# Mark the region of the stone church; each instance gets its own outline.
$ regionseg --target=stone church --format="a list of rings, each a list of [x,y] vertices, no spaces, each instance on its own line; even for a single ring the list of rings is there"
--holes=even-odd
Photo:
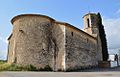
[[[83,16],[84,24],[84,31],[70,24],[62,22],[57,21],[54,19],[50,17],[44,15],[34,14],[24,14],[16,16],[11,20],[11,22],[13,25],[13,29],[11,34],[8,39],[9,40],[8,51],[8,57],[7,59],[8,63],[13,63],[21,65],[32,65],[38,68],[44,68],[44,67],[49,65],[54,71],[63,70],[63,71],[70,70],[74,70],[84,68],[94,67],[98,66],[98,62],[101,61],[102,61],[102,54],[101,43],[99,35],[99,31],[97,23],[97,15],[94,13],[89,13]]]

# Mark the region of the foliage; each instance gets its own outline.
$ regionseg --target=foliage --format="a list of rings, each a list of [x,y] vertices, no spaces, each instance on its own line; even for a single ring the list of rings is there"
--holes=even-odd
[[[0,64],[3,64],[7,61],[4,60],[0,60]]]
[[[12,64],[7,70],[10,71],[36,71],[37,70],[36,67],[35,67],[31,65],[24,66]]]
[[[3,63],[1,64],[0,65],[0,71],[52,71],[52,68],[48,65],[47,65],[43,68],[38,69],[32,65],[27,65],[25,66],[13,64]]]
[[[36,71],[37,70],[36,67],[35,67],[31,65],[24,66],[12,64],[4,63],[5,64],[1,64],[0,67],[0,71]]]
[[[43,68],[38,69],[38,71],[53,71],[51,67],[48,65],[47,65]]]
[[[97,24],[99,28],[99,33],[101,41],[102,47],[102,51],[103,61],[107,61],[108,59],[108,51],[107,46],[106,35],[104,29],[104,27],[102,23],[102,19],[100,13],[97,14],[98,17]]]
[[[4,71],[8,69],[10,66],[11,65],[7,63],[4,63],[0,64],[0,71]]]

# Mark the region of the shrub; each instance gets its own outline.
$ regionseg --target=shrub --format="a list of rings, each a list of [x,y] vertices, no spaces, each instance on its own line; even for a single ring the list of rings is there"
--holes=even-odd
[[[38,69],[32,65],[27,65],[25,66],[14,64],[3,63],[5,64],[1,64],[0,67],[0,71],[52,71],[52,68],[48,65],[47,65],[43,68]]]
[[[48,65],[47,64],[44,68],[45,71],[52,71],[52,68]]]
[[[0,64],[0,71],[4,71],[7,70],[10,66],[10,64],[6,63],[2,63],[4,64]]]
[[[37,71],[37,68],[32,65],[28,65],[27,67],[26,65],[26,69],[29,71]]]
[[[47,65],[43,68],[38,69],[38,71],[53,71],[51,67],[48,65]]]
[[[0,64],[3,64],[7,62],[4,60],[0,60]]]
[[[36,71],[37,70],[36,67],[35,67],[32,65],[28,65],[24,66],[12,64],[8,69],[10,71]]]

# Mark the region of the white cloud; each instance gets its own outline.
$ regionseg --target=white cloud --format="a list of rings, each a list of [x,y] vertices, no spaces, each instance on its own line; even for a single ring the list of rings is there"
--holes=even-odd
[[[120,9],[118,9],[117,13],[120,14]]]
[[[7,46],[8,42],[7,39],[4,38],[0,36],[0,60],[3,59],[1,60],[6,60],[7,56]]]
[[[8,43],[7,39],[4,39],[4,38],[0,36],[0,40],[5,43],[8,44]]]
[[[107,36],[108,48],[112,49],[113,48],[120,48],[120,18],[115,19],[111,18],[103,18],[103,23],[105,28],[106,36]]]
[[[5,50],[1,51],[0,52],[0,60],[6,60],[7,58],[7,51]]]

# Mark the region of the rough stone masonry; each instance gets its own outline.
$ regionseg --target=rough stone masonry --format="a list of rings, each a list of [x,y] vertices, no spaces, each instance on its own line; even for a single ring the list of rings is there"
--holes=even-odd
[[[44,15],[32,14],[27,14],[19,15],[13,18],[11,21],[13,25],[13,29],[11,34],[9,38],[8,37],[9,42],[8,49],[8,60],[7,58],[8,63],[13,64],[11,63],[22,65],[30,65],[30,64],[38,68],[43,68],[48,65],[55,71],[62,70],[64,71],[69,70],[74,70],[83,68],[94,67],[98,66],[98,61],[102,61],[102,55],[101,44],[99,36],[98,26],[96,23],[97,15],[94,13],[89,13],[83,16],[84,22],[84,31],[81,30],[67,23],[61,22],[59,22],[55,20],[54,19]]]

